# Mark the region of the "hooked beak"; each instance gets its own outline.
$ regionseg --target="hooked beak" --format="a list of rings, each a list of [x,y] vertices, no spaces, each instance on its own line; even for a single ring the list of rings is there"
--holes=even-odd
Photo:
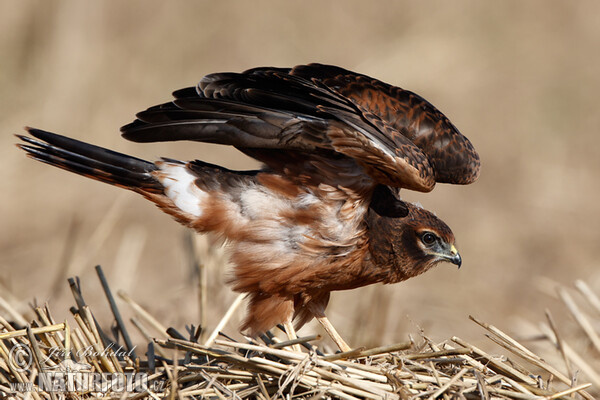
[[[454,245],[452,245],[450,249],[450,255],[449,255],[445,258],[450,262],[458,266],[459,270],[462,264],[462,259],[458,251]]]

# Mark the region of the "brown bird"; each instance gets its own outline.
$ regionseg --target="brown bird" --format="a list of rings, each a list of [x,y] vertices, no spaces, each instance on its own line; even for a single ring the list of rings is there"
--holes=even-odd
[[[44,131],[26,128],[33,137],[19,136],[26,143],[19,146],[35,159],[94,179],[138,192],[183,224],[199,232],[215,234],[228,240],[235,273],[230,281],[234,290],[248,294],[248,313],[242,328],[255,335],[283,322],[289,328],[294,317],[298,328],[316,315],[344,351],[349,349],[323,315],[332,291],[351,289],[379,282],[394,283],[419,275],[443,260],[461,266],[452,231],[442,220],[419,206],[400,200],[400,188],[429,192],[437,182],[465,185],[478,179],[480,160],[472,145],[438,109],[417,94],[335,66],[314,64],[285,68],[256,68],[240,73],[217,73],[204,76],[198,86],[175,91],[173,101],[138,112],[136,121],[121,128],[124,138],[138,142],[187,140],[230,145],[265,164],[259,171],[234,171],[200,161],[184,162],[166,158],[149,162]]]

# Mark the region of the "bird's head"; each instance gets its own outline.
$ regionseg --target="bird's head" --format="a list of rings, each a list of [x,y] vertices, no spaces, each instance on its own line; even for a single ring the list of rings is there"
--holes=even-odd
[[[391,283],[401,281],[420,274],[441,262],[445,261],[456,265],[460,268],[462,261],[461,257],[456,248],[454,235],[450,228],[440,219],[430,212],[417,205],[397,200],[395,201],[403,203],[404,210],[399,212],[398,203],[395,207],[396,212],[392,213],[381,212],[377,207],[370,207],[367,218],[369,241],[369,247],[371,258],[378,267],[390,269],[389,276],[385,281]]]
[[[432,213],[418,206],[410,204],[409,207],[410,211],[406,222],[404,222],[405,228],[403,232],[404,237],[401,244],[406,246],[410,249],[414,256],[425,262],[435,265],[439,262],[446,261],[456,265],[460,268],[462,261],[461,257],[456,248],[454,235],[450,228],[441,220]]]

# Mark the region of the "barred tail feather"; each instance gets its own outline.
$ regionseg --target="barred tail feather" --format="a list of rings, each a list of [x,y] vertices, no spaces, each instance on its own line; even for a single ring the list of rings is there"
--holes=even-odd
[[[30,158],[76,173],[83,176],[113,185],[140,192],[163,194],[164,186],[152,176],[152,172],[159,168],[153,163],[63,136],[38,129],[26,127],[27,132],[34,138],[23,135],[17,135],[24,143],[16,145],[26,151]]]

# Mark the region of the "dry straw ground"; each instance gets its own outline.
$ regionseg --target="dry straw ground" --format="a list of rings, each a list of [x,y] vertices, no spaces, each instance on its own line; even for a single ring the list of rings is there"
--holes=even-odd
[[[34,297],[40,304],[48,300],[58,322],[66,318],[71,303],[64,282],[68,276],[80,275],[87,302],[100,305],[103,296],[94,283],[94,264],[102,264],[114,290],[123,290],[166,325],[179,328],[200,321],[210,329],[216,325],[235,296],[225,286],[224,254],[202,239],[193,238],[140,197],[29,161],[13,146],[15,134],[26,124],[62,133],[145,158],[164,156],[187,159],[197,158],[235,168],[255,167],[252,161],[221,147],[185,143],[142,145],[124,142],[118,135],[118,127],[130,121],[136,111],[169,99],[170,91],[193,84],[205,73],[269,65],[284,66],[316,61],[341,65],[415,91],[439,106],[477,147],[484,163],[480,181],[468,187],[441,186],[429,194],[404,194],[435,211],[454,228],[465,263],[460,271],[444,265],[412,281],[389,287],[376,286],[334,295],[329,313],[333,322],[353,346],[373,346],[401,342],[422,328],[435,344],[455,335],[489,351],[498,351],[467,318],[470,313],[523,340],[533,338],[546,308],[551,310],[565,334],[579,330],[576,319],[564,315],[557,282],[569,288],[576,279],[584,280],[596,294],[600,289],[598,251],[600,240],[600,213],[596,198],[600,191],[600,74],[600,26],[597,22],[600,6],[596,1],[565,2],[541,0],[524,3],[516,0],[495,4],[472,1],[391,2],[291,1],[226,2],[156,1],[0,1],[0,157],[4,181],[0,193],[0,294],[19,312],[33,318],[27,304]],[[600,353],[573,332],[577,351],[596,363]],[[235,313],[224,330],[235,337],[240,315]],[[110,324],[110,316],[103,306],[94,311],[101,324]],[[319,331],[313,324],[300,331],[302,337]],[[582,371],[581,382],[590,380]]]
[[[135,316],[128,324],[123,318],[101,266],[95,268],[113,316],[114,325],[109,332],[101,327],[81,291],[80,280],[68,279],[76,303],[71,309],[74,322],[57,323],[47,305],[31,307],[36,316],[32,323],[9,305],[5,308],[12,322],[0,317],[0,395],[23,399],[91,398],[138,399],[142,398],[195,399],[292,399],[339,398],[348,400],[367,399],[497,399],[550,400],[571,397],[593,400],[600,378],[588,356],[576,352],[570,344],[575,338],[590,341],[596,351],[600,351],[600,338],[591,325],[600,323],[600,300],[582,280],[575,284],[585,301],[582,308],[575,303],[565,287],[557,290],[570,313],[580,326],[579,332],[565,340],[550,312],[546,313],[547,323],[541,325],[536,343],[550,358],[543,358],[500,329],[473,317],[469,318],[487,331],[486,337],[511,353],[509,357],[490,354],[455,335],[437,344],[423,333],[405,342],[371,348],[360,347],[334,354],[318,344],[319,334],[283,341],[270,331],[256,339],[235,340],[220,332],[238,306],[240,294],[211,333],[194,326],[186,327],[185,333],[164,325],[122,291],[117,294],[134,310]],[[141,348],[131,342],[130,328],[135,328],[146,340]],[[590,382],[581,383],[580,370]],[[591,312],[597,317],[590,318],[585,315]]]

